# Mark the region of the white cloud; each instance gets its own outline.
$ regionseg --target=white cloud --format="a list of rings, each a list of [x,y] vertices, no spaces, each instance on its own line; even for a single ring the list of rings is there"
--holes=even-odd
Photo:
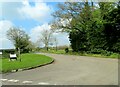
[[[58,41],[58,45],[62,46],[65,45],[70,45],[69,38],[69,34],[65,32],[58,32],[60,33],[56,33],[55,32],[54,37],[56,37]]]
[[[24,4],[22,5],[29,6],[29,4],[28,0],[24,0],[22,3]]]
[[[7,30],[12,26],[13,26],[13,23],[7,20],[4,20],[0,21],[0,35],[1,35],[5,36]]]
[[[0,49],[3,48],[13,48],[13,46],[11,42],[7,39],[6,34],[7,30],[9,30],[9,28],[13,26],[13,23],[7,20],[3,20],[1,21],[0,22]]]
[[[31,40],[34,42],[38,40],[41,34],[40,34],[43,30],[44,29],[45,29],[49,30],[50,28],[50,26],[46,23],[40,26],[37,26],[31,29],[30,34]]]
[[[23,2],[23,6],[20,8],[18,8],[18,10],[22,17],[26,19],[26,18],[29,19],[33,19],[38,21],[43,22],[50,19],[51,17],[52,8],[45,3],[39,2],[34,2],[34,6],[30,5],[30,4],[27,0]]]
[[[41,33],[43,30],[44,29],[50,30],[48,29],[50,29],[50,25],[48,25],[47,23],[40,26],[37,26],[31,29],[30,33],[31,39],[34,43],[35,42],[40,38]],[[56,33],[52,34],[54,35],[54,38],[55,36],[58,41],[58,45],[69,45],[70,44],[68,36],[68,34],[66,33],[58,32],[60,33]]]

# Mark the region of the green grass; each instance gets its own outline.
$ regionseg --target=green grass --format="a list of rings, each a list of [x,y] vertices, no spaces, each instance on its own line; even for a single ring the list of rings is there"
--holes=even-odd
[[[9,61],[9,58],[0,59],[0,63],[2,60],[2,64],[0,64],[1,67],[2,65],[2,69],[0,69],[0,71],[5,72],[10,72],[12,70],[21,69],[25,68],[34,67],[45,64],[49,63],[53,61],[53,59],[47,56],[38,54],[22,54],[21,57],[21,61],[22,59],[21,63],[18,58],[17,62],[16,60],[14,61]]]
[[[65,51],[63,50],[57,50],[59,51],[54,50],[50,50],[48,51],[44,50],[40,50],[40,52],[50,53],[61,54],[65,54]]]
[[[118,54],[116,53],[114,53],[109,56],[107,56],[99,54],[82,54],[85,56],[96,57],[101,58],[99,57],[104,58],[118,58]]]
[[[117,53],[113,53],[109,56],[107,56],[100,54],[92,54],[88,53],[90,54],[86,53],[84,53],[72,52],[71,49],[69,53],[65,53],[65,51],[63,50],[57,50],[59,51],[51,50],[48,51],[44,50],[39,51],[41,52],[50,53],[59,54],[72,55],[85,56],[93,57],[102,58],[118,58],[118,54]]]

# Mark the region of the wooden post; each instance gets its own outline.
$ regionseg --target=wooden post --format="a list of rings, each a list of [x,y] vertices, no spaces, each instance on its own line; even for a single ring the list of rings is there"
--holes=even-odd
[[[18,48],[19,58],[21,63],[21,61],[20,50],[20,48]]]

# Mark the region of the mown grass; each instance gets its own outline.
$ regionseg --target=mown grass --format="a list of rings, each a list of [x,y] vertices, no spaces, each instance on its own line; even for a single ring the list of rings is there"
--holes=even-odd
[[[40,52],[50,53],[59,54],[72,55],[85,56],[93,57],[104,58],[118,58],[118,53],[112,53],[111,55],[107,56],[100,54],[95,54],[83,52],[84,53],[74,52],[70,51],[67,53],[66,54],[64,50],[57,50],[59,51],[54,50],[50,50],[48,51],[44,50],[40,50]]]
[[[47,56],[38,54],[22,54],[21,57],[21,63],[18,58],[17,62],[16,60],[12,61],[9,61],[9,58],[4,58],[0,59],[0,62],[2,62],[2,64],[0,64],[0,67],[2,67],[0,70],[1,72],[5,73],[6,72],[10,72],[12,70],[20,69],[34,67],[45,64],[49,63],[53,61],[53,59]]]

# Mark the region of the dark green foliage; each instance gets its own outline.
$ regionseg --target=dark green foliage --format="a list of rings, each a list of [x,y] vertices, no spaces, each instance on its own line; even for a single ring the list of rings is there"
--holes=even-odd
[[[107,16],[105,16],[106,23],[104,24],[105,28],[104,32],[105,34],[105,38],[107,42],[106,46],[107,45],[108,46],[108,50],[116,52],[120,52],[120,8],[116,8],[114,9],[110,12],[109,12]]]
[[[3,55],[2,53],[2,58],[9,58],[10,53],[16,53],[15,49],[7,49],[2,51]]]
[[[69,49],[67,48],[65,48],[65,53],[68,53],[69,51]]]
[[[114,52],[112,52],[105,50],[98,48],[100,49],[94,48],[96,49],[90,49],[92,50],[88,53],[97,54],[101,54],[105,56],[109,56]]]
[[[73,52],[84,51],[86,50],[86,36],[85,38],[86,33],[84,32],[80,32],[74,31],[76,32],[70,32],[69,39],[70,37],[71,46],[73,50]]]
[[[85,51],[89,53],[100,54],[107,56],[111,55],[112,52],[120,52],[120,2],[116,3],[110,2],[100,2],[98,3],[99,7],[96,7],[94,3],[92,2],[84,2],[72,3],[68,2],[70,3],[61,4],[58,11],[57,12],[54,17],[58,19],[58,20],[63,19],[68,19],[72,18],[72,19],[68,25],[64,26],[61,24],[57,24],[57,27],[67,31],[69,33],[69,37],[72,49],[73,49],[73,52],[83,52]]]

